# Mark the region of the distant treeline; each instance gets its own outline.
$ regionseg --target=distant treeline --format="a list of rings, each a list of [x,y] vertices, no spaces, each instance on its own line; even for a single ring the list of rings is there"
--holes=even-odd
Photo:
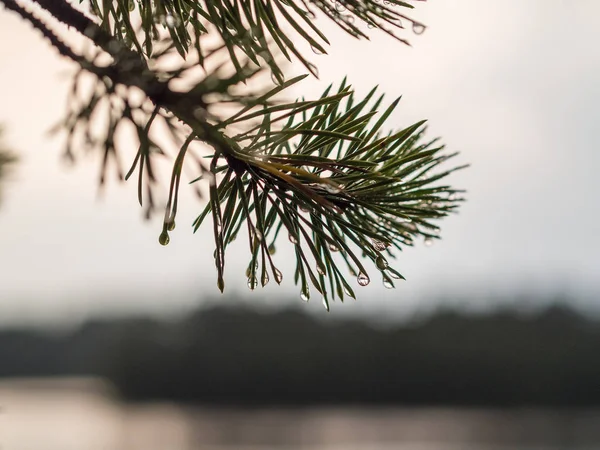
[[[427,320],[386,329],[375,328],[358,321],[319,321],[295,310],[264,314],[242,308],[218,309],[200,311],[176,323],[137,319],[88,323],[74,333],[60,335],[17,331],[0,331],[0,376],[99,375],[111,380],[125,399],[139,401],[158,399],[224,405],[392,404],[420,405],[535,406],[600,406],[600,323],[587,320],[566,309],[553,307],[537,315],[524,317],[512,312],[498,312],[485,316],[471,316],[448,312],[436,314]]]

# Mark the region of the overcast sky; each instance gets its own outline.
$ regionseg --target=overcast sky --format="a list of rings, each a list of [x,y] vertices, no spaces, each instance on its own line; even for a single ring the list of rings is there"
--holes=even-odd
[[[345,74],[359,93],[365,93],[377,83],[390,100],[402,94],[403,99],[388,125],[399,129],[419,119],[428,118],[430,137],[441,136],[449,151],[460,151],[459,163],[472,163],[472,167],[453,176],[452,183],[469,191],[460,213],[441,221],[442,239],[430,248],[420,244],[403,252],[395,265],[408,279],[394,291],[384,289],[374,269],[370,287],[357,289],[359,301],[334,305],[332,314],[367,313],[400,316],[427,309],[440,301],[452,303],[451,297],[468,299],[467,308],[487,308],[493,298],[525,292],[571,295],[579,306],[591,311],[600,311],[600,212],[598,171],[600,167],[600,51],[599,2],[592,0],[509,0],[501,2],[482,0],[431,0],[418,6],[415,16],[429,26],[423,36],[410,36],[412,49],[380,36],[368,43],[348,39],[320,18],[316,19],[333,41],[328,56],[313,56],[320,70],[320,80],[307,80],[295,95],[317,96],[329,82],[338,83]],[[61,140],[47,137],[46,131],[64,112],[71,64],[61,58],[27,23],[0,9],[0,122],[6,125],[5,141],[20,153],[22,162],[5,190],[5,200],[0,211],[0,323],[28,320],[78,320],[94,313],[146,312],[164,314],[197,305],[218,296],[209,230],[193,235],[189,226],[203,206],[190,195],[184,195],[171,245],[162,248],[157,241],[161,223],[143,221],[134,183],[111,184],[100,199],[97,194],[98,164],[91,158],[68,170],[60,162]],[[243,248],[229,255],[226,277],[227,292],[248,294],[249,301],[266,306],[299,299],[284,241],[275,257],[284,272],[284,288],[269,287],[249,293],[244,275],[248,257]],[[314,297],[304,308],[321,311],[320,299]]]

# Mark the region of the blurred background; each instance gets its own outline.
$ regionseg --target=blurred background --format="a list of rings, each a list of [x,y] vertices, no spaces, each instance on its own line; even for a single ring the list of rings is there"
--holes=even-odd
[[[60,159],[63,142],[46,133],[64,113],[73,65],[61,58],[30,26],[9,12],[0,9],[0,122],[5,126],[1,146],[12,149],[20,160],[1,181],[0,230],[0,446],[9,449],[315,449],[600,449],[600,241],[599,165],[600,43],[600,3],[593,0],[430,1],[418,4],[414,16],[428,26],[424,35],[410,36],[411,48],[378,35],[362,43],[346,37],[323,17],[315,19],[331,39],[329,55],[313,56],[321,79],[307,79],[293,95],[314,97],[346,76],[360,95],[378,84],[389,100],[404,96],[389,123],[397,129],[426,117],[431,137],[441,136],[449,151],[460,151],[459,161],[473,166],[452,176],[452,184],[469,192],[460,212],[440,222],[442,239],[429,248],[420,243],[404,251],[394,265],[408,280],[391,291],[374,280],[365,288],[357,287],[358,301],[333,304],[328,314],[317,297],[304,304],[292,279],[293,261],[283,241],[274,258],[284,273],[283,285],[249,291],[246,284],[247,249],[233,249],[227,262],[225,296],[217,295],[211,234],[203,227],[193,236],[190,225],[203,206],[184,186],[177,228],[168,247],[159,246],[160,220],[143,221],[134,185],[113,183],[98,191],[99,161],[96,155],[69,168]]]

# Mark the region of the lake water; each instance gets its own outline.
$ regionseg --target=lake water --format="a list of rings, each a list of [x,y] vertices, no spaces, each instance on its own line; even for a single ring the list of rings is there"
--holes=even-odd
[[[0,380],[0,449],[5,450],[246,450],[352,450],[357,449],[380,450],[498,450],[512,449],[533,450],[583,450],[600,449],[600,410],[572,411],[524,410],[491,410],[424,408],[413,409],[391,408],[320,408],[297,410],[280,409],[240,410],[183,407],[165,403],[136,406],[122,404],[114,396],[109,386],[97,379],[58,379],[54,380]]]

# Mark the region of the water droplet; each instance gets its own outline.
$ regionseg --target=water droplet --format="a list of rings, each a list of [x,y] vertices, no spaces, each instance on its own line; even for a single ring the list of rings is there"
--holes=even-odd
[[[280,83],[279,79],[277,77],[274,73],[271,73],[271,79],[274,84],[279,85]]]
[[[174,220],[173,220],[168,223],[167,228],[168,231],[173,231],[175,229],[176,225]]]
[[[303,301],[308,302],[310,297],[310,296],[309,292],[307,288],[304,288],[300,293],[300,297]]]
[[[350,291],[348,287],[344,286],[343,289],[345,294],[350,297],[353,298],[354,298],[354,296],[351,291]]]
[[[262,241],[263,237],[263,234],[255,227],[253,230],[254,234],[254,238],[258,240],[258,241]]]
[[[390,270],[389,273],[390,277],[394,279],[402,279],[400,275],[394,271],[392,270]]]
[[[131,13],[135,8],[135,5],[133,1],[134,0],[129,0],[128,3],[128,9]]]
[[[318,48],[313,45],[311,45],[311,50],[317,55],[321,55],[325,53],[324,51]]]
[[[429,238],[426,238],[424,241],[425,246],[428,246],[429,247],[433,245],[433,239]]]
[[[322,303],[325,308],[328,312],[330,311],[329,304],[325,297],[322,298]]]
[[[262,287],[266,286],[268,284],[269,280],[269,276],[267,272],[266,271],[262,274],[261,281]]]
[[[360,272],[358,275],[357,280],[359,285],[362,286],[366,286],[369,284],[370,280],[370,279],[366,273]]]
[[[414,34],[419,35],[423,34],[423,33],[426,29],[425,25],[422,24],[417,22],[413,22],[412,29]]]
[[[335,9],[339,12],[341,12],[345,11],[346,8],[345,7],[340,1],[336,1],[335,5]]]
[[[340,249],[335,245],[333,244],[329,244],[329,246],[328,246],[330,251],[335,252],[339,252]]]
[[[371,239],[373,248],[378,251],[383,251],[391,245],[390,243],[384,242],[377,239],[373,239],[374,238]]]
[[[457,197],[455,193],[453,193],[449,195],[448,200],[451,201],[457,200],[456,199]]]
[[[388,268],[388,263],[386,259],[383,256],[379,255],[376,259],[375,263],[376,263],[377,268],[380,270],[384,270]]]
[[[282,272],[278,269],[276,267],[273,271],[274,277],[276,282],[279,284],[282,282],[283,276]]]
[[[247,283],[248,287],[250,290],[254,290],[258,283],[256,277],[249,277]]]
[[[276,248],[274,244],[272,242],[268,247],[268,251],[270,255],[274,255],[276,252]]]
[[[321,184],[317,185],[329,193],[333,194],[337,194],[341,192],[344,186],[340,184],[321,183]]]
[[[299,209],[302,211],[307,213],[311,211],[310,209],[303,205],[299,205]]]
[[[405,223],[404,226],[407,229],[411,231],[416,231],[418,230],[417,226],[413,223],[411,222],[409,223]]]
[[[393,289],[394,287],[392,281],[386,278],[384,278],[383,281],[383,286],[387,289]]]
[[[291,233],[289,233],[288,237],[290,242],[294,244],[298,244],[298,239]]]
[[[171,14],[167,14],[165,18],[165,22],[167,26],[167,27],[171,28],[171,29],[175,27],[176,23],[176,21],[175,17]]]
[[[438,235],[439,235],[441,230],[440,229],[439,227],[434,227],[431,231],[433,234]]]
[[[326,272],[325,268],[318,264],[316,269],[319,274],[323,276],[326,276]]]
[[[170,241],[170,238],[167,232],[165,231],[164,231],[160,234],[159,239],[159,243],[164,246],[168,245]]]
[[[237,233],[231,235],[228,241],[228,243],[231,243],[235,241],[237,237]]]

